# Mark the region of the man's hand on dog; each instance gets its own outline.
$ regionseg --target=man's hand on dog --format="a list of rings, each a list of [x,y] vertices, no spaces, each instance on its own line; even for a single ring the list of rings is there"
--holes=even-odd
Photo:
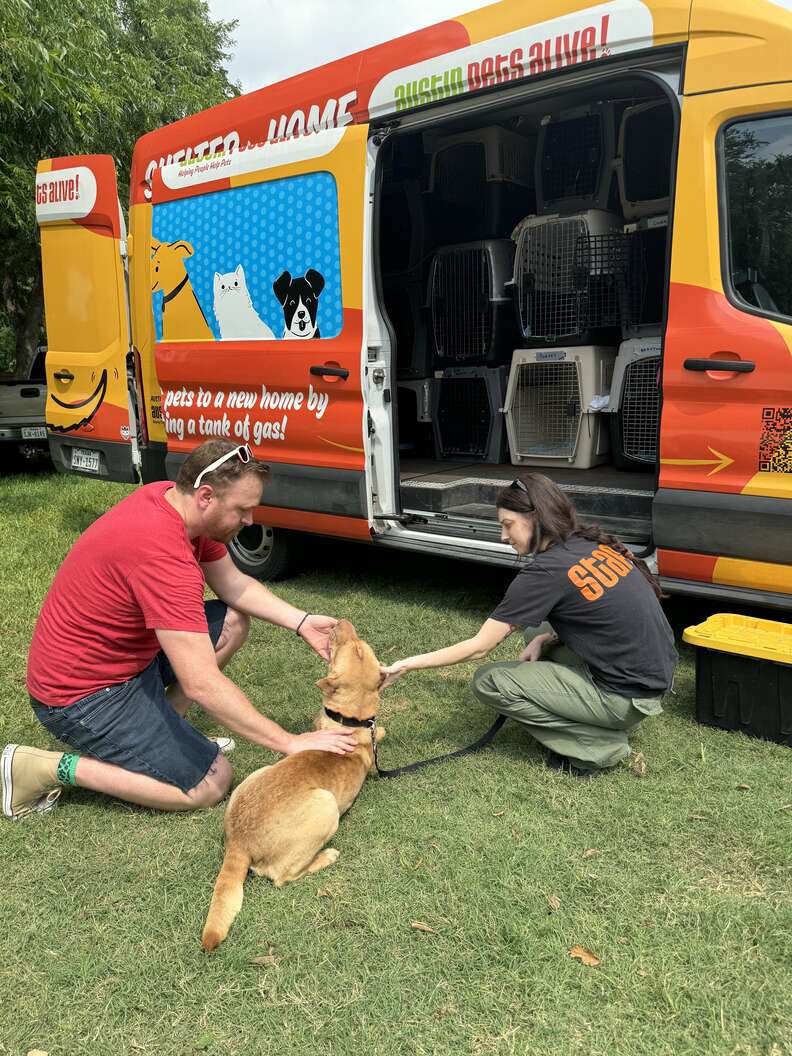
[[[320,730],[291,736],[287,746],[283,754],[290,755],[309,750],[327,751],[335,754],[344,755],[354,750],[359,745],[356,733],[327,730]]]
[[[330,661],[329,640],[329,634],[339,621],[329,616],[312,614],[306,617],[299,629],[299,636],[326,662]]]

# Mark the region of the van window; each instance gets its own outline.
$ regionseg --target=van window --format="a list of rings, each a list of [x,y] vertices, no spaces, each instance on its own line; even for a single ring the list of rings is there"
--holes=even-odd
[[[163,340],[163,310],[168,314],[167,340],[210,339],[207,326],[215,340],[262,340],[337,337],[343,324],[337,188],[333,174],[320,172],[222,190],[154,205],[152,227],[152,303],[157,339]]]
[[[792,317],[792,137],[792,115],[777,115],[772,117],[742,120],[725,127],[722,140],[726,195],[728,244],[726,248],[728,263],[728,280],[737,301],[763,314]]]

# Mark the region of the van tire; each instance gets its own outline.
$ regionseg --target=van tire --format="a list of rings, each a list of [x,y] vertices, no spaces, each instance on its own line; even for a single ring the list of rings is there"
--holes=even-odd
[[[272,581],[289,577],[297,569],[300,546],[296,533],[259,524],[254,524],[245,528],[227,545],[233,561],[241,571],[259,580]]]

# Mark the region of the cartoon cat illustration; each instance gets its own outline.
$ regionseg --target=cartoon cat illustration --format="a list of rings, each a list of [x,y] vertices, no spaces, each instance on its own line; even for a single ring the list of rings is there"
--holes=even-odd
[[[221,339],[226,340],[253,339],[274,340],[274,333],[259,316],[253,306],[247,286],[243,268],[241,264],[232,272],[223,274],[214,272],[214,313],[220,329]]]

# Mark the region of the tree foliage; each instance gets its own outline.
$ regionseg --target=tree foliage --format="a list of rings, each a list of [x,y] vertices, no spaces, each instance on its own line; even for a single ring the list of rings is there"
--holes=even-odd
[[[0,7],[0,287],[0,327],[12,335],[11,357],[21,362],[29,357],[38,339],[41,322],[41,286],[34,195],[35,170],[38,159],[82,153],[109,153],[116,159],[122,203],[126,200],[132,145],[143,133],[239,94],[238,86],[229,81],[225,66],[236,22],[211,21],[205,0],[2,0]]]

